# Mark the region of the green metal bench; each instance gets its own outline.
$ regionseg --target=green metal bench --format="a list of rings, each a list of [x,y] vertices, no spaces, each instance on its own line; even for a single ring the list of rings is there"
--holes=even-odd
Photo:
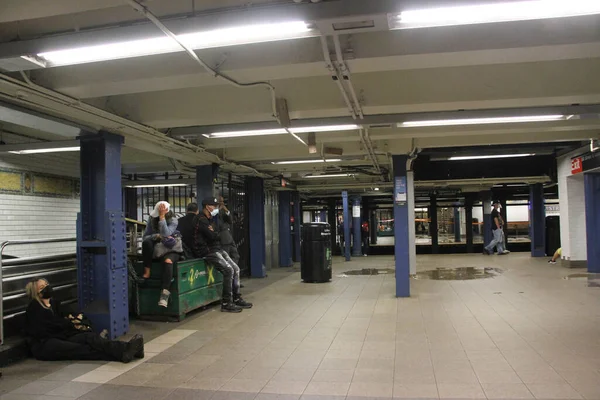
[[[223,276],[212,266],[207,264],[204,259],[192,259],[177,262],[174,269],[174,278],[170,290],[171,294],[167,308],[157,306],[160,292],[163,264],[158,262],[153,263],[151,270],[151,278],[138,288],[139,312],[141,316],[159,316],[174,317],[180,321],[184,319],[187,313],[220,300],[222,292]],[[143,266],[140,262],[136,269],[141,277]]]

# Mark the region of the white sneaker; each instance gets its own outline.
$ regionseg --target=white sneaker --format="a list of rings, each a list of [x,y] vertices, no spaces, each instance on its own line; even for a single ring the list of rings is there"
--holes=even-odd
[[[510,251],[506,250],[504,250],[502,254],[510,254]]]
[[[167,308],[170,295],[170,291],[163,289],[161,293],[160,298],[158,304],[158,306],[162,307]]]

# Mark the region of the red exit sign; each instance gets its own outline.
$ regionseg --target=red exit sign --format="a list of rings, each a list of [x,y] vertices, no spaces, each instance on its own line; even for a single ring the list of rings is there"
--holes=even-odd
[[[571,160],[571,173],[574,174],[580,173],[583,172],[583,168],[582,159],[581,157],[576,157]]]

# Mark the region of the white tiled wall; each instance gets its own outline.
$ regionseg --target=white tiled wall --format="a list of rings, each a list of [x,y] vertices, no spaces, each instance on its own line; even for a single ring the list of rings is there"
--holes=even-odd
[[[557,166],[559,193],[561,236],[562,258],[567,260],[576,261],[587,261],[585,216],[585,196],[583,184],[583,175],[571,176],[571,158],[582,153],[579,151],[575,151],[557,159]]]
[[[69,199],[26,195],[0,194],[0,242],[8,240],[46,238],[55,237],[76,237],[76,219],[80,206],[80,199]],[[61,153],[26,155],[16,155],[4,153],[0,153],[0,168],[29,171],[68,177],[79,177],[79,153]],[[38,245],[8,246],[3,253],[20,257],[51,254],[75,251],[75,242]]]

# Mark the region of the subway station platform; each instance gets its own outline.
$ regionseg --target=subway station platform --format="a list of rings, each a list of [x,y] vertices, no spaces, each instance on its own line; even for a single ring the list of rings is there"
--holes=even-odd
[[[297,268],[271,270],[267,279],[245,281],[247,298],[254,303],[254,309],[236,315],[221,313],[215,308],[198,313],[180,323],[134,322],[132,332],[143,332],[147,340],[145,360],[128,364],[97,362],[43,362],[27,360],[5,368],[0,383],[0,400],[47,399],[119,399],[320,400],[375,398],[430,399],[600,399],[600,340],[596,332],[600,317],[599,280],[581,270],[564,268],[524,254],[512,254],[504,257],[472,255],[418,256],[417,278],[411,280],[412,298],[394,298],[394,273],[374,275],[350,275],[349,271],[394,268],[393,258],[388,256],[356,258],[349,262],[335,258],[333,282],[324,284],[303,284]],[[451,280],[429,279],[453,275],[426,273],[441,268],[480,272],[491,274],[485,279]],[[482,274],[467,273],[460,276],[472,278]]]

